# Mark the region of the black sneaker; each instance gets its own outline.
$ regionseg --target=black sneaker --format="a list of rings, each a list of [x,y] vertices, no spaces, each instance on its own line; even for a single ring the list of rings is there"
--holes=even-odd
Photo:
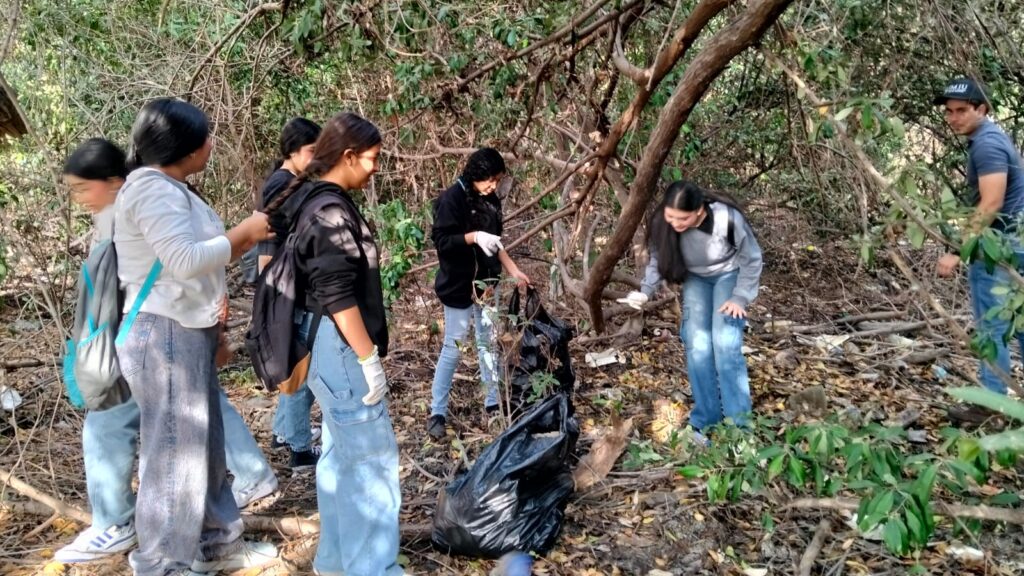
[[[428,421],[427,426],[427,433],[435,440],[439,440],[445,437],[446,433],[446,420],[444,416],[440,415],[432,415]]]
[[[272,437],[270,444],[270,449],[276,451],[288,447],[288,444],[283,437],[275,434]]]
[[[309,450],[300,452],[292,450],[290,456],[289,465],[293,471],[299,471],[313,468],[317,465],[321,452],[321,446],[314,446]]]
[[[270,444],[270,450],[278,450],[289,447],[289,445],[283,437],[275,434],[273,434]],[[311,426],[310,430],[311,434],[311,442],[316,442],[321,436],[322,432],[320,427],[315,426]]]

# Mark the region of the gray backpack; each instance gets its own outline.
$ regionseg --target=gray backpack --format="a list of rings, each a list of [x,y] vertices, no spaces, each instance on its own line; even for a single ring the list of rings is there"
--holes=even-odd
[[[117,255],[113,242],[108,239],[95,246],[84,263],[80,274],[75,319],[64,360],[64,378],[70,402],[77,407],[92,410],[104,410],[122,404],[130,398],[130,392],[120,370],[115,346],[123,342],[162,268],[159,259],[154,263],[130,311],[121,319],[124,299],[118,276]]]

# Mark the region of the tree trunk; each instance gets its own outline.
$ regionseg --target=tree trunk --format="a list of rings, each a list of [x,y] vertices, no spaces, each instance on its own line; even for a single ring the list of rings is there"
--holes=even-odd
[[[605,323],[602,311],[601,296],[618,262],[629,245],[652,197],[661,168],[683,125],[700,99],[733,58],[757,41],[794,0],[752,0],[742,15],[716,34],[691,62],[668,102],[661,112],[655,129],[645,150],[630,192],[629,202],[624,208],[610,240],[594,264],[584,292],[593,325],[598,332],[604,332]]]

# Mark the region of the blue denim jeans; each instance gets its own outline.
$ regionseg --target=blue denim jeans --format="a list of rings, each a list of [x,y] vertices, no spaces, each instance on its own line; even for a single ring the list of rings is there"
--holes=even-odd
[[[341,338],[332,319],[324,316],[317,331],[307,382],[320,405],[323,414],[322,453],[316,468],[316,481],[321,530],[318,548],[313,565],[321,575],[398,576],[404,572],[397,563],[399,549],[399,513],[401,498],[398,473],[399,452],[386,401],[367,407],[360,400],[369,390],[355,353]],[[299,337],[306,338],[312,317],[308,314],[299,328]]]
[[[314,399],[314,395],[304,382],[293,394],[277,394],[278,403],[273,420],[272,429],[274,434],[284,439],[291,449],[296,452],[302,452],[310,450],[313,442],[311,430],[311,410]]]
[[[1006,269],[996,266],[992,273],[987,272],[982,262],[974,262],[968,266],[968,281],[976,327],[979,334],[989,336],[996,344],[997,356],[992,362],[998,370],[1012,378],[1009,346],[1004,340],[1004,336],[1009,328],[1009,321],[997,317],[987,318],[988,311],[1003,305],[1008,298],[1008,294],[995,294],[991,291],[998,286],[1010,287],[1014,284]],[[979,379],[986,388],[1001,394],[1007,394],[1007,385],[999,375],[999,371],[993,369],[988,362],[981,361],[979,372]],[[1020,343],[1022,353],[1024,353],[1024,333],[1018,332],[1012,336]],[[1018,262],[1024,262],[1024,252],[1017,252]]]
[[[106,410],[88,412],[83,427],[83,450],[88,496],[92,513],[93,526],[102,530],[113,525],[121,525],[132,519],[135,513],[136,498],[131,486],[140,426],[139,406],[133,398],[123,404]],[[233,474],[232,491],[236,494],[274,478],[274,472],[265,458],[247,426],[222,389],[218,387],[224,426],[225,457],[228,470]]]
[[[126,341],[117,347],[119,363],[140,412],[140,478],[135,517],[139,548],[130,554],[129,561],[136,576],[159,576],[188,567],[199,557],[216,557],[241,536],[243,525],[227,479],[224,443],[224,427],[215,359],[219,328],[187,329],[170,318],[140,312],[129,332]]]
[[[497,317],[496,310],[475,305],[462,309],[444,306],[444,340],[436,368],[432,388],[431,415],[447,416],[450,391],[456,370],[461,360],[461,352],[460,347],[468,334],[471,320],[474,324],[475,338],[477,347],[481,381],[486,394],[484,403],[485,407],[495,406],[499,405],[497,356],[495,350],[493,327]]]
[[[695,405],[690,415],[690,423],[696,429],[703,430],[728,418],[738,425],[745,424],[752,407],[747,366],[742,351],[744,320],[723,314],[717,311],[731,296],[736,283],[738,270],[714,276],[688,275],[683,286],[683,318],[680,335],[686,351],[687,369]]]

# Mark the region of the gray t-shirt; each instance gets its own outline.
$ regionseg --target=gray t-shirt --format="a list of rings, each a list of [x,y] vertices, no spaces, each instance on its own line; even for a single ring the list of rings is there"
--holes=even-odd
[[[991,225],[992,229],[1003,230],[1012,225],[1024,210],[1024,173],[1020,154],[1004,131],[987,117],[968,138],[967,184],[970,190],[969,204],[975,206],[980,202],[979,177],[992,174],[1003,173],[1007,175],[1007,185],[1000,217],[996,218]]]

